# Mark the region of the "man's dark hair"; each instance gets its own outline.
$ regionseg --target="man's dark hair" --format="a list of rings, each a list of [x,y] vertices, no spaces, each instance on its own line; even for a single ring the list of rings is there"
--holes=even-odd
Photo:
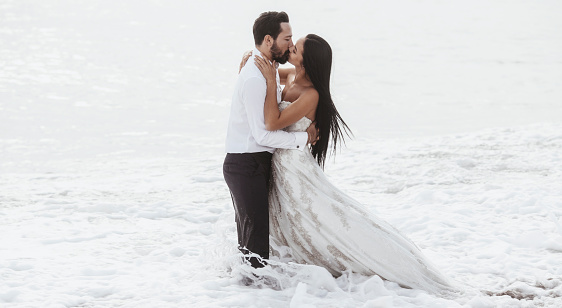
[[[255,21],[253,27],[253,33],[256,46],[262,44],[265,36],[268,35],[272,36],[275,41],[281,32],[281,26],[280,24],[284,22],[288,23],[289,19],[288,15],[284,12],[279,12],[271,11],[262,13]]]

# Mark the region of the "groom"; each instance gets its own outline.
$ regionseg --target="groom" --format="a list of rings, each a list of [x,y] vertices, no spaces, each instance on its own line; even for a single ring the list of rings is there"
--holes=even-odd
[[[269,256],[269,214],[268,193],[272,154],[276,148],[303,150],[307,144],[316,141],[317,129],[312,125],[304,132],[266,131],[264,119],[264,106],[266,94],[266,80],[254,63],[254,56],[258,55],[268,60],[283,64],[287,62],[289,55],[289,49],[293,46],[291,29],[288,16],[285,12],[264,12],[255,21],[253,27],[255,47],[250,58],[241,70],[236,84],[232,102],[226,140],[226,155],[223,167],[223,174],[230,191],[235,211],[235,220],[237,225],[238,243],[240,251],[246,255],[256,254],[260,257],[250,256],[245,257],[254,268],[263,267]],[[281,88],[277,74],[277,102],[281,102]]]

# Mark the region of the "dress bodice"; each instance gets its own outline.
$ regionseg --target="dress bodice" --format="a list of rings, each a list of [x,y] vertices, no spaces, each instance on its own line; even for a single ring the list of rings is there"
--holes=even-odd
[[[283,129],[284,130],[290,132],[305,132],[312,122],[313,121],[307,118],[308,117],[303,117],[295,123],[290,125]],[[291,102],[283,101],[279,104],[279,107],[280,111],[284,110],[285,108],[291,104]]]

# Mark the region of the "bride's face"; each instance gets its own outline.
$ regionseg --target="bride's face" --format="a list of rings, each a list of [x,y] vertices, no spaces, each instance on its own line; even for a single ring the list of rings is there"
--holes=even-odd
[[[289,63],[290,63],[296,67],[300,67],[302,66],[303,58],[303,49],[305,38],[303,37],[304,38],[300,38],[290,50]]]

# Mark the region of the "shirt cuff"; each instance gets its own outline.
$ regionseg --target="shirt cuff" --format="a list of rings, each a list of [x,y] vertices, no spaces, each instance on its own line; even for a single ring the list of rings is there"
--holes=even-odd
[[[308,139],[308,133],[304,132],[296,132],[295,135],[295,143],[296,143],[295,147],[298,151],[299,150],[303,151],[306,146]]]

